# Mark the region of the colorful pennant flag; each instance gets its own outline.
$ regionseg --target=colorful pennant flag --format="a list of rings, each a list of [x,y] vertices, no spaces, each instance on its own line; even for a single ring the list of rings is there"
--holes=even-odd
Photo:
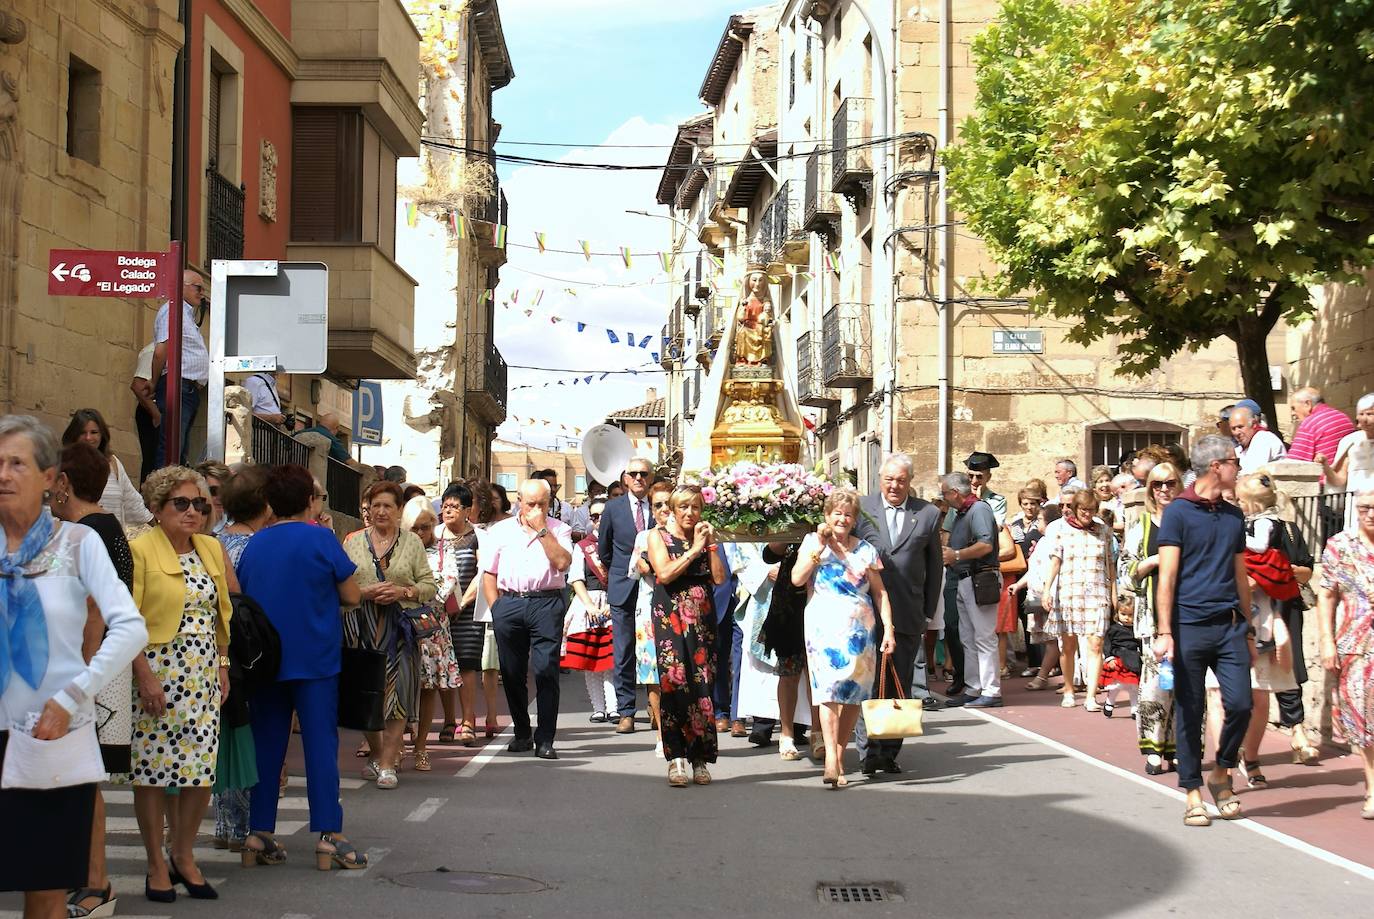
[[[618,344],[620,342],[620,338],[617,335],[614,330],[608,328],[606,331],[610,342]]]
[[[590,242],[583,240],[579,240],[578,242],[586,260],[590,262],[591,257]]]
[[[416,225],[418,218],[418,207],[416,203],[409,201],[406,205],[406,221],[408,226],[413,227]]]
[[[641,341],[639,342],[638,347],[642,349],[647,347],[653,335],[645,335]]]
[[[539,253],[544,254],[546,247],[546,233],[536,231],[534,234]]]
[[[531,302],[531,306],[538,306],[542,300],[543,293],[543,289],[537,289]]]
[[[632,263],[630,247],[620,247],[620,252],[624,266],[627,269],[631,268]]]
[[[579,321],[577,324],[577,331],[580,333],[586,330],[587,324],[584,322]]]
[[[660,252],[659,256],[664,272],[672,274],[672,266],[675,258],[674,254],[670,252]]]
[[[723,258],[707,253],[707,258],[715,267],[719,271],[724,271],[725,269]]]
[[[838,274],[842,269],[842,260],[839,252],[830,252],[827,256],[827,263],[831,270]]]
[[[492,245],[497,248],[505,248],[506,243],[507,229],[506,225],[498,224],[493,224],[492,233]]]
[[[468,239],[467,218],[463,215],[456,212],[450,212],[450,223],[456,238],[461,239]]]
[[[479,304],[485,304],[491,300],[493,293],[490,289],[482,291],[482,292],[479,298]]]

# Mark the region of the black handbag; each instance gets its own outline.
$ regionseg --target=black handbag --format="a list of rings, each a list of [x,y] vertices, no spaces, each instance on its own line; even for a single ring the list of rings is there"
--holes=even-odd
[[[371,732],[382,731],[385,725],[384,710],[387,657],[384,651],[366,648],[343,647],[341,657],[341,666],[338,682],[338,700],[337,723],[340,728]]]
[[[973,593],[975,601],[979,606],[997,604],[1000,598],[1001,590],[1001,575],[996,567],[976,570],[971,576]]]
[[[404,626],[410,640],[416,641],[428,638],[439,632],[444,627],[444,623],[430,606],[422,606],[411,609],[402,608],[401,612],[404,619]]]

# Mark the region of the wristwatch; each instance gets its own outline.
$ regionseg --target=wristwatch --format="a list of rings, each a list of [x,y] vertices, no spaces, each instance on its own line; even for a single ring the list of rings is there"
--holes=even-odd
[[[541,539],[545,537],[549,534],[549,529],[546,527],[542,527],[536,534],[536,539]]]
[[[226,668],[226,669],[230,667],[230,658],[224,654],[218,656],[218,668]]]

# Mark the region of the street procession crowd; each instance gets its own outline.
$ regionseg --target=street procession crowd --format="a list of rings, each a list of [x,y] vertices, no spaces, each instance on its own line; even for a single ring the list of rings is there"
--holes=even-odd
[[[0,760],[0,823],[14,831],[0,841],[0,890],[26,890],[26,916],[112,916],[116,898],[105,867],[103,781],[130,784],[147,858],[145,897],[157,902],[218,896],[195,862],[194,842],[203,817],[214,807],[216,846],[240,851],[243,867],[278,866],[288,857],[275,832],[289,739],[299,731],[318,868],[362,869],[368,859],[343,832],[338,730],[368,698],[378,714],[357,755],[378,790],[396,789],[403,764],[428,772],[434,721],[439,743],[474,746],[497,735],[497,691],[503,691],[513,727],[506,751],[555,760],[562,671],[584,676],[592,722],[634,735],[643,698],[670,787],[710,785],[721,733],[777,748],[783,763],[812,758],[827,789],[848,787],[844,757],[852,740],[864,775],[900,774],[901,736],[869,737],[863,702],[909,696],[932,708],[1003,706],[1003,684],[1019,671],[1030,691],[1058,688],[1064,708],[1104,714],[1129,706],[1146,773],[1177,772],[1189,827],[1211,823],[1203,787],[1223,820],[1242,816],[1231,771],[1253,787],[1266,783],[1257,758],[1272,694],[1298,763],[1321,756],[1303,726],[1304,614],[1315,611],[1323,666],[1336,675],[1336,733],[1364,757],[1367,819],[1374,815],[1374,393],[1358,401],[1357,423],[1309,389],[1293,396],[1299,427],[1285,446],[1249,399],[1221,411],[1220,430],[1191,444],[1150,446],[1081,478],[1071,458],[1053,463],[1054,487],[1032,479],[1009,501],[992,488],[997,458],[980,451],[940,479],[934,501],[915,496],[918,468],[905,453],[886,457],[873,495],[837,485],[823,493],[824,521],[789,543],[729,543],[702,519],[710,488],[661,475],[651,459],[633,458],[618,482],[580,502],[560,501],[554,472],[538,472],[512,496],[487,481],[455,482],[431,496],[394,466],[362,496],[362,529],[336,538],[321,485],[303,466],[161,465],[136,484],[112,452],[101,413],[81,408],[60,437],[30,416],[0,416]],[[1349,491],[1348,517],[1316,560],[1285,510],[1287,501],[1266,469],[1285,458],[1321,462],[1328,487]],[[1142,487],[1146,503],[1133,520],[1124,499]]]

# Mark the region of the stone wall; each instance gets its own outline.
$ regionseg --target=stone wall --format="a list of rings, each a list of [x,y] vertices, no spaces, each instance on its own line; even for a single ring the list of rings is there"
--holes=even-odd
[[[1293,388],[1308,385],[1320,386],[1328,403],[1353,416],[1355,403],[1363,395],[1374,390],[1374,285],[1374,270],[1366,272],[1366,287],[1332,284],[1313,289],[1317,312],[1312,320],[1292,329],[1288,334],[1287,375]],[[1276,362],[1279,355],[1270,355]]]

